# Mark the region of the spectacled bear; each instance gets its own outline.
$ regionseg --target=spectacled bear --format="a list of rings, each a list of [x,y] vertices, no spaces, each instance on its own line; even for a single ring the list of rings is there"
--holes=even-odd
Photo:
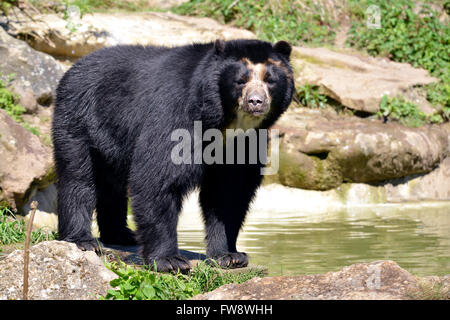
[[[236,240],[250,204],[262,179],[260,170],[264,165],[260,160],[255,164],[207,164],[203,163],[175,164],[171,159],[171,151],[176,143],[171,138],[171,133],[181,127],[193,133],[194,121],[200,121],[204,130],[215,128],[223,131],[228,128],[259,129],[269,128],[287,108],[291,101],[294,90],[293,72],[289,62],[291,47],[285,40],[274,43],[245,39],[228,41],[218,40],[212,43],[187,45],[173,48],[150,46],[118,46],[101,49],[80,59],[65,73],[58,86],[52,128],[58,192],[59,239],[75,243],[84,250],[98,250],[98,245],[91,233],[91,219],[95,208],[101,243],[128,245],[137,243],[141,245],[144,262],[152,267],[155,262],[159,271],[186,271],[190,269],[189,261],[180,255],[177,243],[177,223],[183,197],[195,188],[201,189],[199,199],[206,228],[207,257],[215,259],[223,267],[234,268],[247,266],[248,262],[247,254],[236,251]],[[130,197],[137,229],[136,236],[126,226],[128,196]]]

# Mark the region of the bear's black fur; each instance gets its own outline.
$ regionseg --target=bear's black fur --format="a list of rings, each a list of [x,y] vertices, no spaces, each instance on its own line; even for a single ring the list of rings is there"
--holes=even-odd
[[[195,187],[200,187],[200,201],[206,227],[207,257],[217,259],[223,267],[242,267],[248,264],[247,255],[236,251],[236,240],[250,203],[262,179],[260,169],[263,165],[260,161],[256,164],[174,164],[171,160],[171,151],[176,142],[171,140],[171,132],[182,127],[192,133],[194,121],[201,121],[203,131],[213,127],[224,131],[236,118],[237,110],[248,112],[251,119],[261,119],[256,126],[260,129],[270,127],[290,104],[294,88],[292,72],[289,62],[291,46],[283,40],[275,44],[256,40],[242,40],[226,41],[218,40],[214,43],[189,45],[172,48],[146,46],[117,46],[99,50],[77,61],[63,77],[58,87],[53,123],[54,155],[58,178],[59,239],[75,243],[84,250],[97,249],[97,244],[91,233],[92,212],[96,209],[101,242],[108,244],[135,244],[134,234],[126,227],[127,199],[131,197],[137,231],[136,241],[141,244],[144,261],[151,266],[155,261],[159,271],[190,269],[188,260],[179,255],[176,228],[183,197]]]

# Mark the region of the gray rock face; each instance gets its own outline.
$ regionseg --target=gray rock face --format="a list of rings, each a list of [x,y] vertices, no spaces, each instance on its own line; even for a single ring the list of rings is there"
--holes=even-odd
[[[78,58],[102,47],[121,44],[160,45],[170,46],[181,45],[197,42],[208,42],[221,38],[227,40],[239,38],[256,38],[252,32],[222,25],[212,19],[181,16],[170,13],[156,12],[146,12],[142,13],[111,13],[105,14],[101,13],[87,14],[80,19],[71,21],[75,28],[68,27],[68,22],[60,16],[55,14],[35,15],[33,22],[26,18],[16,22],[11,14],[11,31],[25,39],[33,48],[50,54]]]
[[[392,261],[378,261],[370,263],[357,264],[346,267],[337,272],[331,272],[324,274],[296,276],[285,276],[261,278],[255,278],[238,285],[234,284],[225,285],[211,292],[194,297],[193,300],[246,300],[276,299],[327,300],[380,300],[419,299],[426,298],[426,291],[431,288],[440,288],[435,298],[439,297],[441,299],[450,298],[450,277],[416,278]]]
[[[306,189],[321,190],[328,190],[338,186],[344,182],[371,183],[394,179],[416,174],[428,173],[438,166],[448,155],[448,133],[441,127],[436,125],[426,126],[419,128],[409,128],[397,123],[383,123],[377,120],[362,119],[355,117],[344,117],[331,113],[326,114],[316,110],[291,107],[275,126],[284,134],[280,150],[280,168],[278,173],[279,181],[284,185]]]
[[[20,104],[26,108],[29,112],[34,112],[38,104],[49,106],[53,100],[55,90],[59,80],[64,73],[64,69],[61,64],[52,57],[48,55],[34,50],[25,43],[10,36],[0,27],[0,71],[4,77],[10,74],[15,74],[11,86],[15,92],[21,96]]]
[[[53,160],[51,148],[43,144],[38,137],[34,135],[8,116],[5,111],[0,110],[0,186],[2,190],[2,196],[10,201],[11,205],[19,207],[27,200],[27,194],[32,194],[31,188],[37,188],[44,187],[49,184],[54,180],[55,176],[53,169]]]
[[[80,251],[75,244],[60,241],[50,241],[40,243],[30,248],[29,279],[29,290],[28,295],[29,299],[38,300],[96,300],[98,295],[104,295],[110,287],[108,282],[116,277],[114,273],[107,269],[97,255],[92,251]],[[23,250],[16,250],[0,261],[0,300],[22,299],[23,283]]]

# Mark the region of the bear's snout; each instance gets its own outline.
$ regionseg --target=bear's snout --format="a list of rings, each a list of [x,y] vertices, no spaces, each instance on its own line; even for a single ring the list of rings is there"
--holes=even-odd
[[[247,96],[246,100],[247,104],[247,111],[252,114],[255,115],[265,114],[268,110],[268,106],[269,106],[268,100],[269,100],[264,91],[264,90],[260,89],[262,90],[254,90],[250,92]]]

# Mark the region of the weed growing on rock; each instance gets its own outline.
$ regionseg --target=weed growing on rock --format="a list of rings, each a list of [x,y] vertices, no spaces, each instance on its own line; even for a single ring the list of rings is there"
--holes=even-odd
[[[298,100],[298,102],[304,106],[311,108],[324,108],[327,101],[327,96],[320,93],[318,87],[313,85],[306,84],[296,88],[296,97]]]
[[[17,122],[23,121],[21,115],[25,112],[25,108],[24,108],[15,102],[19,99],[16,95],[11,92],[6,88],[7,84],[13,79],[14,75],[10,73],[7,77],[6,81],[0,78],[0,108],[6,111],[11,118],[13,118]],[[1,78],[1,73],[0,76]]]
[[[239,284],[255,277],[263,277],[263,272],[254,270],[243,273],[237,273],[210,266],[203,261],[193,268],[189,274],[172,274],[158,273],[127,265],[120,261],[118,263],[114,262],[108,263],[107,267],[111,269],[118,277],[110,282],[111,286],[117,289],[107,291],[107,295],[99,299],[106,300],[181,300],[188,299],[198,294],[211,291],[223,285],[233,283]]]
[[[25,108],[18,104],[19,97],[15,94],[10,91],[7,87],[10,82],[11,82],[15,75],[11,74],[7,76],[5,81],[0,73],[0,109],[5,110],[10,117],[32,133],[38,136],[41,134],[38,128],[32,126],[28,123],[22,118],[22,114],[26,112]]]
[[[441,123],[442,119],[439,115],[435,114],[431,115],[427,115],[419,110],[416,105],[408,101],[401,95],[397,95],[396,97],[390,98],[384,94],[380,104],[380,109],[377,115],[384,118],[390,118],[399,121],[405,125],[411,127],[418,127],[427,123]]]

